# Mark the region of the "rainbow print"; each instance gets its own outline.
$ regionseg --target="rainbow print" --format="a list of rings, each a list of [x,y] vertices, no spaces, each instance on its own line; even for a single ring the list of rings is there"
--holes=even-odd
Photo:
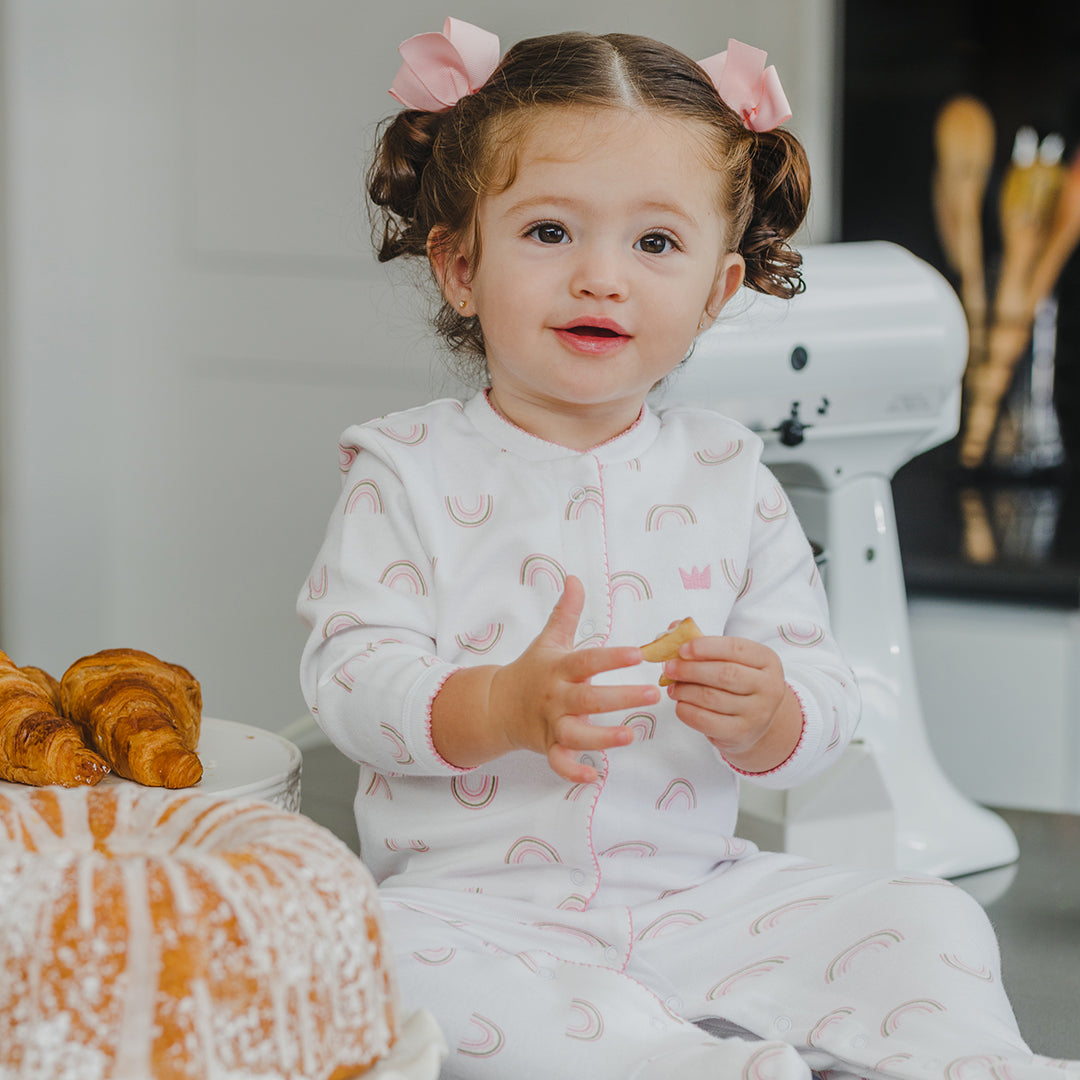
[[[479,809],[488,805],[495,796],[498,786],[498,778],[488,774],[467,773],[452,778],[450,785],[452,795],[459,804],[469,809]]]
[[[386,567],[379,578],[380,583],[392,589],[427,597],[428,592],[425,580],[419,568],[413,563],[407,560],[399,560]]]
[[[634,731],[637,740],[652,740],[655,735],[657,721],[655,715],[645,712],[637,712],[628,717],[621,723]]]
[[[826,752],[833,750],[838,746],[841,740],[839,713],[836,706],[832,706],[831,710],[833,723],[830,735],[830,740],[825,748]]]
[[[451,961],[457,953],[453,947],[443,947],[421,950],[412,953],[413,957],[421,963],[430,966],[441,966]]]
[[[734,560],[725,558],[720,561],[721,571],[723,578],[736,594],[736,600],[741,599],[749,590],[752,582],[753,570],[749,567],[741,575]]]
[[[946,1066],[945,1073],[947,1080],[981,1080],[988,1075],[996,1080],[1013,1080],[1007,1060],[999,1055],[971,1055],[953,1060]]]
[[[392,745],[391,756],[398,765],[407,765],[415,763],[402,734],[389,724],[383,723],[379,724],[382,734]]]
[[[785,498],[779,487],[775,486],[763,496],[756,505],[756,514],[763,521],[768,523],[782,519],[788,514],[788,506]]]
[[[825,978],[830,983],[848,973],[856,956],[866,953],[874,953],[884,951],[895,945],[904,941],[903,933],[893,929],[882,929],[864,937],[838,954],[828,966]]]
[[[781,1070],[776,1059],[785,1056],[788,1052],[788,1046],[773,1043],[758,1050],[750,1057],[742,1071],[741,1080],[772,1080],[775,1076],[780,1074]]]
[[[466,651],[478,655],[482,655],[491,651],[502,637],[504,626],[502,622],[487,625],[482,632],[477,634],[467,633],[463,635],[455,635],[455,640],[459,647]]]
[[[588,903],[588,899],[580,894],[571,894],[558,904],[558,908],[562,910],[582,911],[586,910]]]
[[[695,452],[693,456],[700,464],[707,466],[716,466],[732,460],[740,454],[744,447],[744,441],[742,439],[730,441],[721,450],[703,450]]]
[[[414,446],[424,442],[428,434],[428,430],[426,424],[412,424],[402,428],[396,428],[382,425],[377,428],[387,438],[404,445]]]
[[[380,489],[373,480],[364,480],[357,483],[351,490],[345,505],[345,515],[361,512],[376,515],[384,513],[384,506]]]
[[[326,594],[328,586],[328,573],[327,566],[324,564],[318,572],[309,577],[308,584],[308,593],[309,599],[313,600],[322,599]]]
[[[505,1035],[499,1026],[486,1017],[474,1012],[470,1018],[470,1031],[457,1046],[457,1053],[476,1058],[490,1058],[501,1051],[505,1043]]]
[[[550,922],[536,922],[531,925],[538,929],[558,932],[592,948],[604,950],[612,947],[612,943],[588,931],[563,924]]]
[[[393,838],[386,838],[384,842],[388,850],[396,852],[407,851],[426,852],[430,850],[429,846],[422,841],[416,839],[400,840]]]
[[[636,935],[636,940],[640,941],[651,940],[672,932],[694,927],[705,921],[705,916],[698,912],[690,910],[675,910],[656,919]]]
[[[447,496],[444,501],[450,518],[458,525],[468,528],[474,528],[484,524],[491,519],[493,511],[493,497],[489,495],[479,495],[470,501],[456,496]]]
[[[355,675],[352,669],[352,665],[360,663],[369,658],[374,647],[369,644],[361,654],[351,657],[343,663],[331,679],[348,692],[352,692],[355,681]]]
[[[791,958],[784,956],[774,956],[746,966],[737,970],[713,986],[706,994],[706,1000],[715,1000],[731,991],[737,984],[749,979],[759,978],[768,974]]]
[[[328,638],[334,634],[366,625],[358,616],[351,612],[345,611],[338,611],[331,614],[323,624],[323,637]]]
[[[875,1071],[888,1073],[892,1071],[892,1067],[903,1064],[913,1059],[913,1055],[909,1053],[900,1053],[885,1057],[874,1065]]]
[[[564,514],[565,520],[579,520],[586,509],[590,506],[602,512],[603,507],[603,496],[600,488],[589,486],[576,488],[571,494],[570,500],[567,504]]]
[[[689,506],[682,504],[656,504],[649,508],[646,517],[646,532],[658,531],[672,523],[679,525],[697,524],[697,517]]]
[[[566,1030],[566,1035],[572,1038],[587,1041],[598,1041],[604,1034],[604,1023],[602,1015],[595,1005],[583,999],[574,998],[571,1003],[573,1018]]]
[[[655,803],[656,810],[683,810],[688,811],[696,809],[697,805],[696,791],[690,781],[682,778],[675,778],[668,786]]]
[[[535,587],[545,581],[554,587],[556,593],[561,593],[565,587],[566,573],[563,567],[554,559],[545,555],[535,553],[525,557],[520,569],[519,584]]]
[[[855,1009],[851,1007],[840,1007],[827,1014],[818,1021],[811,1030],[807,1038],[807,1045],[811,1047],[819,1047],[822,1036],[829,1027],[841,1022],[854,1014]]]
[[[338,449],[338,454],[339,468],[342,473],[347,473],[358,456],[358,449],[354,446],[347,446],[343,444],[339,444]]]
[[[777,924],[788,916],[797,912],[813,910],[832,899],[831,895],[804,897],[791,901],[770,910],[762,915],[750,925],[750,934],[758,935],[774,928]]]
[[[947,966],[986,982],[994,982],[994,976],[991,970],[983,965],[975,967],[964,962],[957,955],[943,953],[938,956]]]
[[[386,778],[382,774],[376,773],[372,778],[365,791],[365,795],[371,797],[381,797],[387,800],[393,800],[393,793]]]
[[[595,786],[595,782],[589,784],[581,783],[577,783],[570,786],[564,796],[564,801],[577,801],[587,792]],[[599,779],[601,783],[604,778],[602,775]]]
[[[613,601],[620,592],[628,592],[633,600],[640,601],[652,599],[653,595],[651,587],[647,579],[642,574],[632,571],[620,571],[610,576],[610,594]]]
[[[804,623],[787,623],[777,628],[780,636],[787,644],[800,648],[812,648],[824,641],[825,635],[823,628],[811,622]]]
[[[658,848],[654,844],[644,841],[627,841],[612,846],[599,853],[602,857],[616,857],[625,856],[643,858],[656,856]]]
[[[904,1003],[891,1010],[882,1021],[881,1032],[883,1036],[889,1036],[895,1033],[906,1018],[914,1014],[933,1014],[947,1011],[944,1005],[932,999],[916,999]]]
[[[562,859],[556,849],[539,838],[531,836],[526,836],[520,838],[513,844],[504,857],[504,862],[511,865],[520,865],[526,862],[555,863],[561,863]]]

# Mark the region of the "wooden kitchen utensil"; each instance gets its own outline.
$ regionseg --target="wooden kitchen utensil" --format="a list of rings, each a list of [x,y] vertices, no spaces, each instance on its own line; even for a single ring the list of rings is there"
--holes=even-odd
[[[1002,401],[1009,388],[1017,364],[1029,342],[1035,307],[1030,286],[1035,265],[1046,245],[1064,173],[1059,161],[1039,159],[1037,135],[1031,128],[1021,128],[1015,141],[1012,161],[1004,179],[1000,202],[1000,215],[1003,251],[987,344],[986,360],[971,373],[963,436],[960,447],[960,462],[966,468],[976,468],[984,461]]]
[[[949,100],[939,111],[934,128],[936,164],[932,182],[932,196],[936,222],[946,259],[960,279],[960,296],[969,326],[969,367],[980,363],[985,351],[987,306],[981,220],[986,186],[994,155],[995,135],[992,115],[984,103],[971,95],[960,95]]]

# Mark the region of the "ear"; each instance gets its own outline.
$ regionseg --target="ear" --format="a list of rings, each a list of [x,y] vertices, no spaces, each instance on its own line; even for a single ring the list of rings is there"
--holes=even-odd
[[[707,328],[718,316],[722,309],[742,285],[745,275],[745,262],[741,255],[732,251],[722,259],[699,326],[703,329]]]
[[[444,226],[436,226],[429,234],[427,241],[427,252],[432,272],[448,304],[463,315],[472,315],[471,270],[470,261],[464,251],[447,241],[447,233]]]

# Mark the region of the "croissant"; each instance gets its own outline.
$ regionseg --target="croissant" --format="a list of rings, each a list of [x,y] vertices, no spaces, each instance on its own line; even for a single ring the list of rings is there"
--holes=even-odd
[[[201,722],[201,691],[198,681],[185,668],[161,660],[150,654],[132,649],[110,649],[79,659],[70,666],[61,679],[63,713],[84,726],[92,741],[117,774],[145,785],[172,788],[190,787],[200,781],[203,769],[196,752]]]
[[[0,779],[35,785],[58,784],[64,786],[95,785],[110,772],[107,762],[86,745],[82,728],[60,714],[60,685],[50,674],[38,668],[18,668],[5,653],[0,652]]]

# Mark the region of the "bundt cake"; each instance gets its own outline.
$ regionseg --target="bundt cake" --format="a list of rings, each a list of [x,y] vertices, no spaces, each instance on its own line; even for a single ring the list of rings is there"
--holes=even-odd
[[[395,997],[373,881],[360,861],[330,832],[306,818],[257,802],[117,785],[0,792],[0,1077],[88,1080],[241,1080],[341,1080],[362,1075],[388,1051],[396,1036]]]

